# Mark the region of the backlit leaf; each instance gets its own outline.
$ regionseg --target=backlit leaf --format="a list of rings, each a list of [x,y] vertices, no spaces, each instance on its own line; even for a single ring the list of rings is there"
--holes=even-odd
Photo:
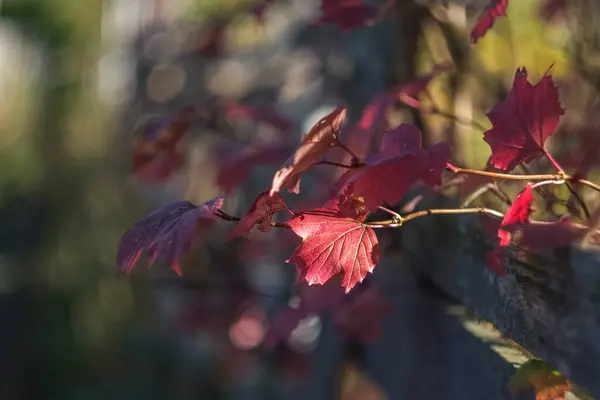
[[[495,106],[487,115],[493,125],[492,129],[485,132],[484,139],[490,146],[492,153],[490,163],[497,168],[507,171],[514,169],[517,165],[529,162],[546,154],[544,147],[546,139],[555,132],[560,118],[564,113],[560,103],[558,91],[550,75],[545,75],[536,85],[532,85],[527,79],[527,73],[526,68],[516,70],[513,87],[505,101]]]
[[[322,158],[324,154],[338,142],[340,129],[346,117],[346,107],[340,106],[326,116],[319,120],[303,138],[301,143],[295,152],[275,174],[273,180],[270,194],[273,195],[285,188],[292,193],[299,193],[300,174],[307,170],[311,166]]]
[[[118,268],[129,273],[138,260],[143,251],[147,251],[150,266],[156,262],[163,262],[171,266],[174,271],[180,275],[179,257],[181,253],[188,250],[192,241],[197,235],[211,226],[215,217],[214,213],[222,206],[223,199],[218,196],[201,205],[195,205],[187,201],[180,201],[163,206],[135,223],[131,229],[124,233],[118,245],[117,260]]]
[[[379,259],[379,248],[377,238],[373,229],[354,219],[325,215],[312,215],[310,211],[299,215],[288,222],[294,233],[302,238],[302,242],[294,251],[288,262],[293,263],[297,266],[300,275],[310,284],[324,284],[332,277],[338,274],[342,274],[342,286],[348,292],[358,283],[363,281],[368,272],[372,272]]]
[[[489,29],[491,29],[497,18],[506,16],[506,11],[508,6],[509,0],[489,0],[489,4],[478,19],[470,35],[472,43],[476,43],[480,38],[484,36]]]

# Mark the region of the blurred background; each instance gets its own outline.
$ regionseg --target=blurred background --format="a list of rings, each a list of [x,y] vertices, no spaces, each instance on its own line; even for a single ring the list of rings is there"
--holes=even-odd
[[[451,61],[454,71],[434,77],[422,102],[459,118],[421,112],[397,101],[387,115],[390,126],[409,121],[423,128],[426,145],[450,139],[457,163],[483,169],[490,153],[480,134],[490,126],[485,113],[510,90],[516,67],[526,66],[534,83],[551,66],[568,111],[561,126],[574,130],[595,129],[598,122],[596,89],[600,84],[594,2],[579,0],[565,9],[561,1],[512,1],[508,12],[476,46],[470,46],[468,34],[487,1],[397,1],[379,23],[344,32],[331,24],[314,26],[321,12],[318,0],[1,0],[0,5],[0,257],[0,397],[4,399],[350,399],[453,398],[452,389],[441,384],[442,398],[430,382],[446,367],[443,341],[469,340],[456,330],[441,336],[438,350],[420,347],[419,342],[436,328],[419,315],[436,315],[435,296],[424,288],[418,273],[402,263],[401,246],[388,231],[379,240],[389,248],[373,279],[379,282],[389,313],[381,314],[382,332],[369,344],[344,333],[329,315],[305,317],[284,344],[266,349],[263,344],[272,317],[294,299],[295,267],[284,262],[299,241],[280,232],[253,233],[249,239],[223,242],[228,226],[220,223],[203,243],[182,258],[182,278],[162,264],[147,270],[142,260],[129,276],[117,273],[115,258],[119,236],[137,220],[159,206],[181,199],[199,203],[226,192],[225,209],[242,216],[257,194],[269,188],[273,173],[291,151],[278,153],[239,182],[224,183],[218,172],[246,146],[279,143],[294,146],[315,121],[339,104],[348,105],[350,123],[360,121],[364,107],[378,94],[430,72],[435,65]],[[131,167],[135,143],[148,139],[140,128],[154,118],[168,125],[190,106],[203,111],[181,140],[181,158],[163,160],[147,169]],[[303,181],[304,198],[289,200],[294,206],[319,206],[328,196],[320,181],[331,176],[316,171]],[[552,143],[560,158],[576,160],[581,140],[560,133]],[[278,113],[274,118],[245,113],[241,104]],[[433,360],[441,366],[424,374],[415,365]],[[355,326],[361,312],[351,311],[345,324]],[[465,355],[467,371],[483,368]],[[384,1],[367,3],[383,7]]]

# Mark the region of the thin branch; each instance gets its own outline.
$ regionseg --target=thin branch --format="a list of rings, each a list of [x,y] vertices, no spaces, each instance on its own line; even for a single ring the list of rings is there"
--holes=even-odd
[[[485,214],[499,219],[503,219],[504,215],[498,211],[487,208],[479,207],[477,208],[469,208],[447,209],[430,209],[414,212],[404,216],[402,216],[401,223],[397,223],[397,221],[392,219],[392,220],[377,221],[366,223],[366,225],[372,228],[394,228],[399,227],[408,221],[421,217],[431,215],[446,215],[469,214]]]
[[[391,215],[400,219],[402,219],[402,216],[398,213],[392,210],[382,206],[378,206],[378,210],[379,209]]]
[[[484,132],[488,130],[485,126],[474,120],[463,119],[459,117],[454,114],[447,112],[441,110],[435,106],[432,108],[427,109],[425,108],[421,108],[421,112],[440,116],[454,121],[460,124],[465,125],[469,125],[475,128]]]
[[[241,221],[240,217],[233,216],[227,213],[220,209],[213,214],[217,217],[223,220],[228,221]],[[280,228],[284,228],[288,229],[289,225],[285,223],[275,222],[271,222],[270,226],[273,227]]]
[[[356,165],[356,167],[359,167],[364,165],[365,163],[350,149],[338,139],[337,140],[336,146],[339,147],[348,153],[352,158],[352,165]]]
[[[341,163],[331,161],[327,160],[322,160],[317,162],[313,165],[326,165],[335,166],[348,169],[355,169],[360,167],[360,165],[349,165]]]
[[[553,165],[561,175],[566,175],[565,171],[563,169],[550,153],[546,151],[545,154],[546,156]]]
[[[600,192],[600,186],[590,181],[584,179],[580,179],[573,177],[569,177],[569,180],[574,183],[583,185],[588,187],[596,191]]]
[[[559,180],[555,180],[551,179],[551,180],[540,181],[532,185],[531,188],[532,189],[538,188],[542,186],[553,184],[557,185],[561,185],[565,183],[564,179]]]
[[[470,169],[466,168],[457,167],[449,163],[446,163],[446,169],[454,173],[461,174],[459,173],[466,174],[484,176],[500,179],[509,180],[534,181],[553,180],[564,180],[569,179],[572,177],[559,174],[534,174],[522,175],[502,173]]]

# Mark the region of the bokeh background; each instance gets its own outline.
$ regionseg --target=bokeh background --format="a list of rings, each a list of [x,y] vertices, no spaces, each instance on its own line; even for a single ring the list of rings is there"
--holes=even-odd
[[[281,0],[269,5],[261,21],[252,11],[253,0],[1,0],[0,7],[0,277],[0,397],[7,399],[331,399],[429,398],[417,387],[430,385],[423,375],[399,366],[399,359],[412,357],[413,364],[432,355],[414,343],[431,329],[428,325],[408,326],[406,316],[426,312],[407,282],[419,281],[417,274],[401,264],[391,250],[378,269],[388,298],[395,307],[380,339],[369,348],[344,339],[325,316],[304,320],[285,348],[266,350],[261,347],[270,317],[289,301],[296,270],[285,262],[296,241],[276,241],[277,232],[254,236],[251,247],[246,241],[223,242],[225,227],[218,227],[207,243],[184,257],[182,279],[165,266],[144,267],[141,262],[129,276],[116,273],[115,256],[119,236],[139,218],[161,205],[181,198],[200,203],[220,193],[214,168],[217,149],[233,144],[268,142],[281,133],[266,124],[250,121],[193,127],[185,139],[185,163],[176,175],[160,183],[134,176],[130,164],[135,129],[150,117],[176,114],[183,107],[217,97],[277,110],[294,121],[286,140],[295,144],[316,120],[342,102],[349,106],[349,119],[355,123],[370,100],[391,86],[411,81],[441,62],[452,61],[455,71],[435,77],[429,88],[438,108],[489,128],[485,112],[509,91],[516,67],[526,66],[535,82],[550,66],[564,93],[563,104],[581,111],[566,113],[567,124],[578,127],[599,122],[593,118],[598,82],[593,3],[571,7],[571,18],[542,12],[553,1],[512,1],[508,12],[476,46],[469,45],[468,33],[486,1],[398,1],[388,18],[376,25],[342,33],[334,26],[312,26],[320,11],[317,0]],[[471,167],[484,167],[490,152],[476,126],[438,115],[421,113],[397,103],[388,117],[391,123],[412,122],[424,128],[426,144],[451,140],[456,160]],[[255,195],[269,187],[276,165],[257,168],[246,182],[227,197],[226,208],[239,216],[248,208]],[[558,138],[552,145],[566,155],[576,144]],[[307,177],[305,191],[318,184],[319,175]],[[442,339],[458,342],[460,334],[451,332]],[[382,240],[394,248],[392,233]],[[215,43],[215,31],[224,30]]]

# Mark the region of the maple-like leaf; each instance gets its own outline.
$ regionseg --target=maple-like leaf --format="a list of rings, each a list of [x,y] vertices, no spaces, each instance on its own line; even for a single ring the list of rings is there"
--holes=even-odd
[[[504,256],[506,247],[511,244],[511,232],[505,229],[507,226],[511,226],[517,224],[521,225],[529,223],[529,217],[532,211],[533,195],[531,185],[527,185],[525,189],[518,195],[503,218],[498,231],[498,237],[499,241],[498,245],[492,252],[488,254],[488,264],[498,275],[503,276],[506,272],[505,268],[502,263]]]
[[[217,173],[216,184],[223,190],[226,195],[246,180],[255,167],[281,164],[286,158],[286,154],[289,154],[290,145],[278,143],[257,147],[247,147],[239,152],[236,148],[232,153],[232,146],[228,146],[220,151],[215,152],[215,163],[217,166]]]
[[[545,142],[555,131],[560,118],[564,111],[560,103],[558,91],[550,75],[546,75],[534,86],[528,81],[526,68],[516,70],[513,86],[505,101],[495,106],[487,115],[493,125],[492,129],[485,132],[484,139],[490,146],[492,153],[490,163],[497,168],[506,171],[510,171],[520,164],[529,162],[546,154],[544,147]]]
[[[536,400],[564,400],[566,393],[570,387],[569,383],[559,372],[555,370],[549,365],[543,361],[538,359],[531,359],[520,366],[511,379],[508,386],[513,394],[517,394],[532,387],[536,390]]]
[[[392,89],[392,93],[402,102],[407,105],[414,108],[421,108],[422,105],[419,99],[419,97],[426,89],[431,80],[441,73],[449,71],[453,68],[453,64],[449,62],[434,65],[432,71],[428,74],[419,77],[413,81],[407,82]]]
[[[343,274],[342,285],[348,293],[357,283],[363,281],[367,274],[373,271],[379,259],[379,248],[377,238],[373,229],[357,220],[318,213],[312,214],[308,211],[293,218],[288,224],[295,234],[303,238],[302,242],[294,251],[288,262],[296,265],[300,276],[304,278],[309,284],[323,284],[335,275]]]
[[[508,6],[509,0],[488,0],[490,1],[488,5],[476,22],[474,27],[470,35],[471,41],[472,43],[476,43],[480,38],[484,36],[489,29],[491,29],[494,23],[497,18],[506,16],[506,11]]]
[[[269,232],[273,215],[279,211],[286,209],[288,208],[278,192],[271,196],[268,191],[267,191],[258,195],[252,204],[249,210],[233,229],[228,234],[228,238],[231,239],[242,236],[250,232],[255,225],[258,225],[258,229],[263,232]]]
[[[368,210],[374,210],[379,206],[385,203],[393,205],[399,202],[410,187],[418,181],[422,180],[433,187],[441,183],[441,174],[449,157],[450,151],[448,143],[443,142],[425,150],[421,150],[421,134],[418,128],[406,125],[401,125],[383,135],[379,153],[366,158],[367,165],[350,172],[341,178],[344,182],[337,184],[341,186],[340,193],[347,190],[350,185],[354,197],[363,199]]]
[[[365,3],[360,0],[323,0],[321,5],[322,16],[315,22],[315,25],[336,24],[342,32],[348,31],[363,27],[375,21],[378,14],[378,10],[375,6]]]
[[[163,262],[171,266],[174,271],[181,276],[179,257],[182,252],[188,250],[192,241],[199,232],[210,227],[214,221],[215,217],[214,213],[222,206],[223,198],[216,197],[203,204],[195,205],[187,201],[180,201],[168,204],[158,209],[136,222],[132,228],[123,234],[118,246],[117,257],[117,267],[129,273],[138,260],[143,251],[147,251],[150,266],[156,262]]]
[[[182,156],[177,149],[177,145],[189,130],[196,117],[194,107],[185,107],[174,117],[159,117],[150,120],[136,131],[133,145],[132,168],[135,175],[141,178],[157,181],[164,181],[173,175],[182,165]]]
[[[275,174],[272,183],[270,194],[273,195],[285,188],[292,193],[299,193],[300,174],[305,171],[322,158],[327,151],[339,141],[339,131],[346,117],[346,107],[340,106],[318,121],[311,129],[308,133],[304,135],[300,145],[295,152]]]

